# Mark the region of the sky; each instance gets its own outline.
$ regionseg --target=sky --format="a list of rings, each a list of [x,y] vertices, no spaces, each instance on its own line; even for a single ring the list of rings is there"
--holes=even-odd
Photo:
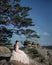
[[[50,45],[52,45],[52,0],[21,0],[20,4],[23,6],[28,6],[32,8],[32,10],[28,13],[30,14],[29,17],[32,18],[32,19],[35,24],[34,28],[33,26],[32,29],[36,30],[36,32],[40,35],[40,39],[39,37],[38,42],[42,45],[47,45],[45,46]],[[16,39],[15,40],[17,39],[17,34],[16,37],[14,33],[13,38],[12,40]],[[19,36],[18,39],[20,39]],[[14,38],[14,36],[15,36],[15,37]]]

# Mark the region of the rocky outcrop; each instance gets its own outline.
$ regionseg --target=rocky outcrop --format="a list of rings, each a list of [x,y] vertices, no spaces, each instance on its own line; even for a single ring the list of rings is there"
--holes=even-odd
[[[0,65],[27,65],[29,64],[24,64],[20,62],[14,60],[14,61],[7,62],[6,60],[2,60],[1,62],[0,60]],[[39,63],[35,60],[34,62],[31,58],[30,63],[29,65],[44,65],[46,64]]]
[[[7,47],[1,46],[0,47],[0,58],[1,56],[4,57],[10,57],[11,56],[11,52]]]
[[[35,42],[31,43],[33,42],[29,42],[25,44],[25,49],[23,50],[29,57],[30,61],[30,65],[52,65],[52,50],[41,47],[38,43]],[[0,46],[0,58],[1,56],[4,57],[10,57],[11,55],[11,51],[7,48],[3,46]],[[6,59],[4,59],[0,61],[0,65],[27,65],[25,64],[24,64],[18,61],[6,61]],[[29,44],[28,45],[28,43],[29,43]]]
[[[0,61],[4,59],[8,61],[10,60],[11,52],[7,47],[1,46],[0,47]]]
[[[29,43],[24,43],[25,47],[25,51],[30,57],[34,59],[34,61],[36,61],[41,64],[44,65],[52,65],[52,50],[47,49],[42,47],[36,42],[27,42]]]
[[[28,64],[24,64],[18,61],[15,61],[15,60],[7,62],[6,60],[2,60],[1,62],[0,60],[0,65],[36,65],[32,63]]]

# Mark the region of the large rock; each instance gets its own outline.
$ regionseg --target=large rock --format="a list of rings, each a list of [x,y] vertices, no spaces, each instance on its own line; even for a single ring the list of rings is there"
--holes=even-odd
[[[1,46],[0,47],[0,57],[10,57],[11,56],[11,52],[7,47]]]
[[[31,63],[30,64],[24,64],[18,61],[13,60],[13,61],[10,61],[8,62],[5,60],[0,61],[0,65],[35,65],[35,64]],[[31,62],[32,62],[32,61]],[[36,64],[37,65],[37,64]]]
[[[48,59],[47,53],[47,49],[43,48],[45,49],[40,48],[36,48],[39,54],[42,56],[46,59]]]
[[[2,60],[1,62],[0,60],[0,65],[8,65],[6,60]]]
[[[11,60],[9,64],[12,65],[27,65],[29,64],[24,64],[18,61],[13,60],[12,62]]]

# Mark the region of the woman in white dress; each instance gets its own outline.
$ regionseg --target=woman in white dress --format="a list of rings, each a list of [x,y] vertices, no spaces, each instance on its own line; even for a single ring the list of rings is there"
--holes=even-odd
[[[12,53],[12,55],[10,60],[15,60],[21,62],[25,64],[29,64],[29,57],[21,50],[20,50],[18,45],[19,43],[19,41],[16,41],[14,45],[14,49]]]

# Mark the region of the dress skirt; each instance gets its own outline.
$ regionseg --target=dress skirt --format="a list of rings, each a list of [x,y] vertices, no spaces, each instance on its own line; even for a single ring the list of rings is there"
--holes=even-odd
[[[15,60],[21,62],[25,64],[29,64],[29,58],[22,50],[18,50],[17,52],[14,50],[13,49],[12,55],[10,59],[11,60]]]

